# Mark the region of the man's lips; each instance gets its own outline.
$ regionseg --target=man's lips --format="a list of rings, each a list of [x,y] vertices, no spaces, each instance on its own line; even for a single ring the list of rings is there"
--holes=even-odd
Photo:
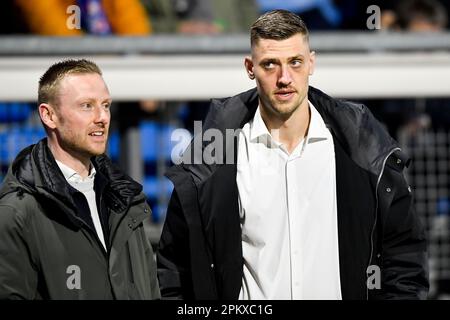
[[[275,96],[279,99],[283,99],[282,100],[286,99],[290,99],[295,93],[295,91],[293,90],[280,90],[275,92]]]
[[[105,132],[101,130],[96,130],[98,131],[94,131],[88,134],[91,136],[102,136],[106,133]]]
[[[99,130],[95,130],[89,133],[88,135],[96,141],[103,141],[105,140],[107,136],[107,132],[106,130],[98,129]]]

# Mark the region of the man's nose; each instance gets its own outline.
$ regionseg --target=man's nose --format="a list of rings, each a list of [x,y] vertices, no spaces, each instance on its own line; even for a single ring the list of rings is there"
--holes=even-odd
[[[110,112],[109,108],[105,108],[104,106],[100,106],[96,108],[95,121],[97,123],[101,123],[105,124],[109,123],[110,117]]]
[[[284,87],[290,85],[292,82],[292,78],[290,74],[289,68],[286,66],[282,66],[280,70],[280,74],[278,80],[278,84],[280,87]]]

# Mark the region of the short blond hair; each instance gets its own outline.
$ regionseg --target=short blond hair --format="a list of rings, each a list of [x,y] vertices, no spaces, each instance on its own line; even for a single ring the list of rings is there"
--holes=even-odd
[[[77,60],[73,59],[68,59],[54,64],[43,74],[39,81],[38,94],[38,105],[42,103],[58,104],[58,98],[60,82],[67,74],[89,74],[94,73],[102,75],[100,68],[93,62],[85,59],[81,59]]]

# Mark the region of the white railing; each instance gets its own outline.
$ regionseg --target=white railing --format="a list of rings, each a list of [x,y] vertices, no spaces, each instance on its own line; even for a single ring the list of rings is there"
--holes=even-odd
[[[69,57],[86,57],[94,60],[101,66],[113,97],[124,101],[144,99],[177,100],[199,100],[233,95],[254,86],[245,73],[242,60],[249,50],[247,36],[193,37],[169,36],[153,36],[155,37],[64,38],[32,37],[0,38],[0,101],[32,101],[36,99],[38,79],[53,62]],[[450,96],[450,35],[446,33],[423,35],[375,33],[331,33],[311,35],[311,46],[317,53],[317,65],[315,74],[311,78],[311,84],[334,96],[347,98],[402,97],[427,97]]]

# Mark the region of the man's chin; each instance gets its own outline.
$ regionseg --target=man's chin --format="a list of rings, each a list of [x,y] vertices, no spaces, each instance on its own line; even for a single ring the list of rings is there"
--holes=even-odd
[[[275,103],[274,105],[273,103],[273,108],[276,113],[283,116],[288,116],[292,114],[297,108],[296,106],[291,103]]]
[[[106,153],[106,148],[105,150],[93,152],[92,155],[93,156],[98,156],[102,155]]]
[[[90,155],[90,157],[93,157],[102,155],[106,153],[106,147],[104,148],[91,148],[87,150],[86,149],[86,153]]]

